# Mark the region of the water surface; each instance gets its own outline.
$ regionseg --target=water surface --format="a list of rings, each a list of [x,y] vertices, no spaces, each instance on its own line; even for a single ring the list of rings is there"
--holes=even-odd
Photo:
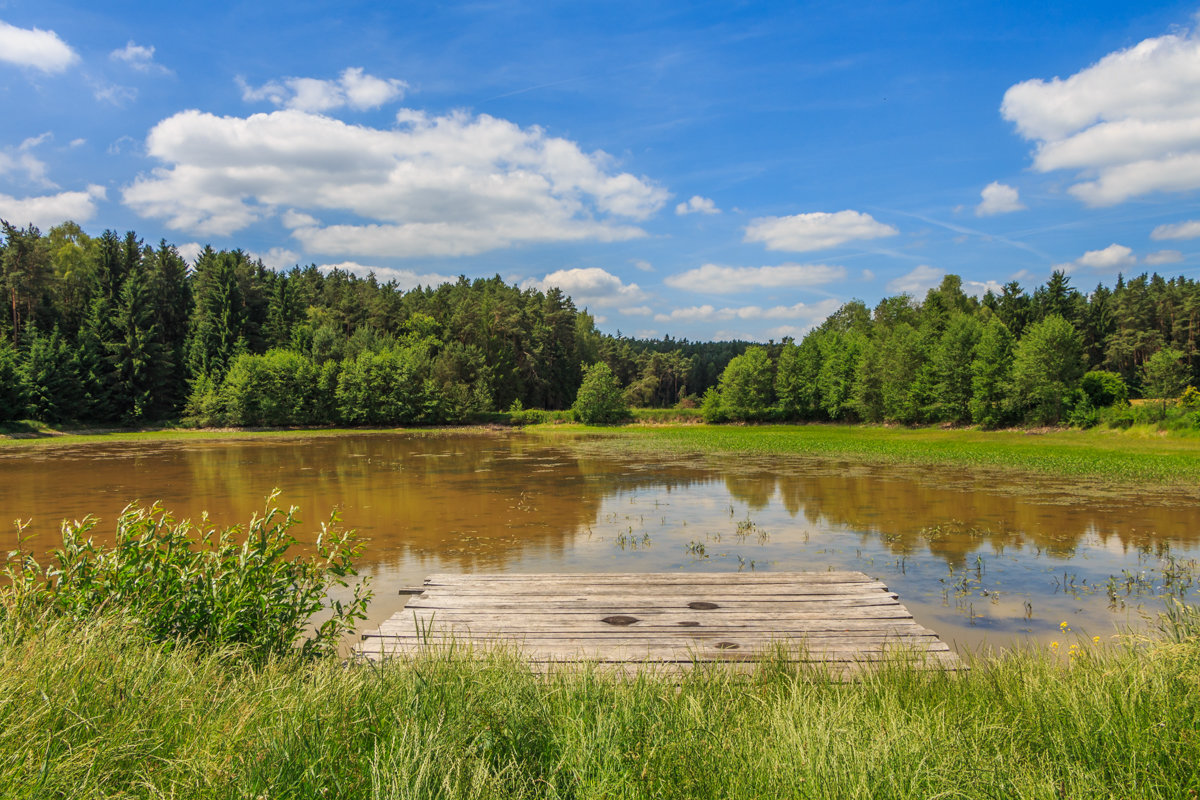
[[[1069,639],[1075,633],[1106,636],[1161,609],[1161,594],[1173,593],[1196,600],[1196,558],[1200,556],[1200,505],[1186,494],[1092,492],[1082,495],[1068,484],[965,474],[961,469],[876,467],[785,457],[633,456],[593,440],[548,440],[518,432],[309,436],[0,449],[0,520],[32,519],[33,546],[40,551],[54,545],[61,520],[98,515],[102,536],[126,502],[161,500],[179,518],[207,512],[219,524],[245,523],[273,488],[282,490],[280,502],[300,507],[307,534],[335,507],[369,542],[362,563],[377,597],[371,607],[370,626],[402,605],[397,591],[435,572],[769,571],[859,569],[886,582],[921,622],[959,648]],[[0,550],[15,547],[15,529],[0,532]]]

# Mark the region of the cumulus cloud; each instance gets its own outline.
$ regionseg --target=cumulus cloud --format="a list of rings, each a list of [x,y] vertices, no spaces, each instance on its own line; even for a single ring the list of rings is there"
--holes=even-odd
[[[626,284],[618,277],[600,268],[593,267],[560,270],[550,273],[540,280],[530,280],[523,283],[528,288],[535,288],[544,291],[557,287],[573,299],[577,306],[598,307],[614,306],[639,302],[645,298],[645,292],[635,283]]]
[[[716,208],[714,201],[711,199],[696,195],[685,202],[682,202],[676,205],[675,213],[681,216],[696,213],[708,215],[716,214],[720,213],[720,209]]]
[[[1200,237],[1200,220],[1189,220],[1180,223],[1160,225],[1154,228],[1150,235],[1152,240],[1176,240],[1191,239]]]
[[[938,286],[945,275],[945,271],[928,265],[920,265],[907,273],[890,281],[886,287],[889,292],[896,293],[903,293],[919,297],[923,295],[930,289]]]
[[[894,227],[877,221],[869,214],[848,210],[834,213],[817,212],[781,217],[765,217],[752,220],[745,230],[745,242],[763,242],[768,250],[802,252],[831,248],[850,241],[872,239],[896,235],[900,232]]]
[[[176,246],[176,249],[180,256],[186,261],[194,264],[205,247],[198,242],[188,242]]]
[[[286,209],[282,220],[307,252],[339,256],[397,257],[476,254],[523,243],[627,240],[646,235],[640,228],[614,219],[642,220],[662,207],[668,193],[648,180],[614,170],[611,158],[602,152],[585,153],[573,142],[493,117],[457,112],[440,117],[403,109],[393,129],[376,129],[294,109],[242,117],[224,117],[190,109],[158,122],[147,137],[147,153],[164,164],[123,189],[124,202],[143,216],[165,219],[169,227],[201,234],[228,235]],[[318,217],[329,211],[344,219],[326,226]],[[344,221],[351,214],[362,221]]]
[[[30,29],[18,28],[0,20],[0,60],[24,67],[28,67],[49,73],[61,73],[80,60],[78,54],[54,32],[34,28]]]
[[[46,164],[32,153],[37,146],[51,138],[50,133],[44,133],[38,136],[27,138],[14,148],[6,148],[0,149],[0,175],[24,175],[24,179],[36,185],[51,188],[57,188],[46,176]]]
[[[660,322],[712,322],[736,320],[796,320],[819,321],[835,311],[841,306],[841,301],[834,299],[826,299],[813,304],[799,303],[789,306],[764,307],[755,305],[718,308],[709,304],[675,309],[668,313],[655,314],[654,320]]]
[[[436,273],[418,273],[413,270],[371,266],[351,261],[338,263],[317,265],[318,270],[327,273],[337,270],[352,273],[361,277],[366,277],[373,273],[380,282],[394,282],[399,290],[409,291],[419,286],[426,287],[434,287],[442,284],[455,282],[457,277]]]
[[[665,278],[664,283],[671,287],[706,293],[721,294],[763,288],[806,287],[817,286],[844,279],[846,275],[845,267],[819,264],[788,264],[774,266],[752,267],[732,267],[709,264]]]
[[[1130,247],[1114,243],[1107,247],[1099,250],[1088,251],[1073,261],[1055,265],[1055,268],[1069,274],[1082,268],[1098,272],[1115,273],[1135,265],[1137,261]]]
[[[131,39],[124,48],[113,50],[109,56],[111,60],[123,62],[138,71],[167,74],[170,70],[154,61],[156,47],[138,45]]]
[[[1145,40],[1130,48],[1114,52],[1068,78],[1032,79],[1013,86],[1006,93],[1000,110],[1024,138],[1036,143],[1034,166],[1038,171],[1076,170],[1082,179],[1068,190],[1089,206],[1108,206],[1148,193],[1183,191],[1200,187],[1200,39],[1190,31]]]
[[[300,255],[292,250],[281,247],[273,247],[264,253],[254,252],[248,252],[247,255],[252,259],[261,260],[265,266],[278,270],[289,268],[296,265],[300,259]]]
[[[1163,249],[1146,255],[1143,260],[1148,265],[1155,266],[1183,262],[1184,256],[1180,250]]]
[[[242,91],[243,99],[248,102],[268,101],[279,107],[311,112],[323,112],[347,106],[359,110],[376,108],[388,102],[401,99],[407,87],[406,82],[396,79],[384,79],[366,74],[362,68],[352,67],[343,71],[337,80],[291,77],[278,81],[271,81],[259,87],[253,87],[240,77],[236,79]]]
[[[986,186],[981,192],[981,201],[975,210],[976,216],[988,216],[1008,213],[1023,210],[1027,207],[1020,202],[1018,190],[1014,187],[994,181]]]
[[[1003,287],[998,281],[988,279],[987,281],[964,280],[962,283],[962,290],[967,294],[977,297],[981,297],[989,291],[997,295],[1002,293]]]
[[[31,223],[44,230],[68,220],[84,224],[95,215],[97,202],[106,198],[106,191],[103,186],[89,185],[85,191],[70,191],[49,195],[19,198],[0,193],[0,218],[22,227]]]

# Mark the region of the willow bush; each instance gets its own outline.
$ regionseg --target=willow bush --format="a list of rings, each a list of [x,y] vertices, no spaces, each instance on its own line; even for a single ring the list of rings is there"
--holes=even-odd
[[[44,567],[27,549],[9,553],[0,583],[0,631],[18,637],[57,619],[83,622],[105,615],[115,615],[153,642],[185,642],[214,647],[236,645],[255,658],[297,652],[306,657],[335,651],[343,635],[354,630],[355,621],[363,619],[370,594],[365,581],[356,582],[348,601],[328,599],[330,590],[347,589],[358,574],[353,565],[362,548],[354,531],[342,528],[336,511],[322,527],[308,555],[291,555],[299,541],[289,532],[299,523],[295,506],[285,512],[274,505],[278,492],[270,494],[263,514],[254,514],[246,528],[213,526],[205,513],[198,524],[177,520],[157,503],[148,508],[131,503],[119,516],[112,545],[98,543],[92,534],[97,522],[93,517],[62,524],[62,546],[52,551]],[[324,621],[310,624],[318,613]]]

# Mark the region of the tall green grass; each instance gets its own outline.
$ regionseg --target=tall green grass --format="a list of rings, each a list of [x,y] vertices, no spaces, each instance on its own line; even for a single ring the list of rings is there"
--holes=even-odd
[[[1025,651],[974,661],[970,673],[951,676],[896,664],[847,685],[771,663],[749,678],[715,668],[674,680],[666,676],[623,679],[588,670],[539,677],[505,654],[471,658],[466,654],[371,666],[292,658],[242,659],[238,648],[150,645],[117,622],[101,620],[81,624],[53,623],[37,637],[0,642],[0,795],[12,798],[99,797],[443,798],[782,797],[825,798],[1185,798],[1200,790],[1200,646],[1193,632],[1151,643],[1097,646],[1086,640],[1069,659]]]

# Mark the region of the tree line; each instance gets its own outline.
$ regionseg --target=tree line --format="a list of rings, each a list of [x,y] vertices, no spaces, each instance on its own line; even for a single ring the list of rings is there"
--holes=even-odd
[[[920,301],[906,294],[883,299],[872,310],[859,301],[849,302],[800,340],[749,349],[729,362],[718,383],[704,398],[704,416],[711,421],[773,419],[972,424],[993,427],[1015,424],[1091,426],[1104,417],[1117,424],[1133,421],[1128,397],[1165,398],[1176,398],[1189,386],[1200,385],[1200,363],[1195,340],[1200,332],[1200,284],[1184,277],[1170,279],[1144,274],[1127,281],[1120,275],[1113,289],[1100,285],[1087,295],[1071,287],[1068,275],[1056,270],[1046,284],[1028,295],[1015,281],[978,299],[963,292],[960,277],[949,274]],[[1184,406],[1193,407],[1200,395],[1190,388]]]
[[[476,414],[516,408],[567,409],[573,404],[587,364],[608,363],[631,403],[666,408],[698,396],[718,381],[728,361],[745,350],[747,343],[633,339],[599,333],[591,315],[559,290],[522,289],[495,277],[403,290],[394,283],[311,266],[276,272],[239,250],[204,249],[190,266],[166,240],[149,247],[133,232],[90,236],[72,222],[56,226],[47,233],[3,223],[0,274],[5,310],[0,315],[0,421],[27,418],[53,423],[133,424],[182,418],[200,424],[266,425],[439,423],[469,419]]]

